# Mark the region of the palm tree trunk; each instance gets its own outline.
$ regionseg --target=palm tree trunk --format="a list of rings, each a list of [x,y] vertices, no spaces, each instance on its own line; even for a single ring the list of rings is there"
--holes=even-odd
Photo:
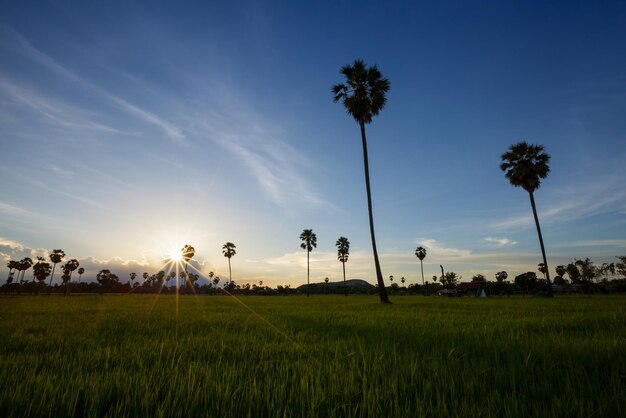
[[[369,173],[369,168],[367,146],[364,122],[359,121],[362,139],[364,166],[368,208],[369,220],[374,261],[381,303],[390,303],[385,287],[378,256],[376,244],[373,217]]]
[[[550,281],[549,272],[544,244],[543,240],[539,221],[538,217],[533,193],[529,191],[530,200],[536,226],[542,254],[544,266],[546,271],[545,274],[547,285],[548,297],[553,297],[552,287]]]
[[[346,283],[345,265],[345,261],[343,262],[342,263],[343,270],[344,288],[345,292],[345,296],[348,296],[348,289]]]
[[[306,290],[307,298],[309,295],[310,280],[309,275],[309,254],[310,252],[307,248],[307,292]]]
[[[231,264],[231,260],[229,256],[228,260],[229,264],[229,287],[231,282],[232,284],[232,275]]]
[[[423,266],[423,262],[420,258],[421,271],[422,279],[422,284],[424,287],[424,279]]]
[[[51,275],[50,284],[49,282],[49,287],[51,287],[51,285],[53,278],[56,265],[56,263],[53,263],[53,267]]]

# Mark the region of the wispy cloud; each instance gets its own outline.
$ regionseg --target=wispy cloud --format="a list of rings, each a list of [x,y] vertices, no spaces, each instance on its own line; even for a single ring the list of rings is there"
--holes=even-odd
[[[578,184],[574,187],[569,187],[556,191],[557,198],[546,204],[538,203],[539,218],[542,223],[571,221],[599,214],[613,212],[622,212],[626,207],[626,191],[623,187],[626,176],[623,169],[608,175],[604,176],[586,184]],[[488,228],[498,231],[505,231],[526,228],[534,226],[534,222],[529,204],[527,212],[491,222]]]
[[[578,241],[568,242],[560,244],[557,244],[557,246],[564,247],[616,247],[626,248],[626,240],[587,240],[585,241]]]
[[[19,103],[38,113],[57,125],[65,128],[74,129],[85,129],[99,131],[109,133],[122,133],[122,131],[107,125],[90,120],[83,111],[58,100],[48,98],[29,89],[22,87],[3,79],[0,79],[0,92],[10,97],[14,102]]]
[[[48,55],[33,46],[27,39],[17,32],[6,27],[2,29],[4,37],[0,44],[6,48],[10,48],[29,58],[55,73],[96,94],[103,98],[108,100],[119,108],[149,124],[156,126],[164,131],[169,138],[176,143],[182,145],[186,144],[185,136],[177,126],[154,113],[142,108],[91,83],[65,67]]]
[[[517,244],[517,242],[505,237],[500,238],[494,237],[486,237],[482,240],[488,244],[488,245],[496,247],[509,247]]]
[[[24,246],[22,243],[9,239],[2,237],[0,237],[0,247],[7,249],[13,250],[22,251],[24,250]]]

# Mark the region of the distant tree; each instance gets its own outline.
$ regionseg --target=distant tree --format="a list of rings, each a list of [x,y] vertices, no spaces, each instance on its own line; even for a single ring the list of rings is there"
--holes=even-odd
[[[391,283],[392,285],[393,283],[394,277],[395,276],[391,275],[390,274],[389,279]]]
[[[63,250],[59,249],[54,249],[50,255],[50,259],[53,264],[53,267],[51,275],[50,280],[49,286],[51,286],[53,281],[54,273],[56,265],[57,264],[61,262],[65,256],[65,252]]]
[[[9,275],[7,279],[7,283],[10,284],[13,280],[13,278],[15,271],[18,271],[20,266],[19,261],[14,260],[10,260],[9,262],[8,260],[7,266],[9,269]]]
[[[573,285],[574,284],[580,284],[581,280],[580,273],[575,263],[568,263],[567,267],[566,265],[566,270],[569,278]]]
[[[48,264],[43,257],[37,257],[38,262],[33,265],[33,272],[36,279],[42,284],[44,283],[47,278],[51,273],[52,267],[49,262]]]
[[[422,285],[424,285],[423,263],[423,261],[424,257],[425,258],[427,254],[427,250],[424,248],[420,246],[418,246],[415,252],[416,257],[420,260],[421,271],[422,279]]]
[[[495,277],[497,282],[500,283],[504,282],[508,277],[508,273],[505,271],[501,271],[497,273],[496,273]]]
[[[134,283],[134,281],[137,275],[135,272],[131,272],[129,275],[130,280],[131,284],[131,288]]]
[[[547,270],[546,265],[543,263],[539,263],[538,266],[538,271],[542,273],[544,276],[545,277]]]
[[[65,296],[69,296],[69,284],[71,280],[71,276],[73,272],[79,267],[79,261],[75,259],[70,259],[72,260],[67,261],[63,267],[63,273],[62,280],[65,287],[65,293],[64,291]]]
[[[405,277],[401,277],[401,282],[404,286],[405,281],[406,281]]]
[[[329,278],[327,277],[326,276],[324,280],[327,285],[329,282]]]
[[[22,278],[21,276],[20,282],[24,282],[25,281],[24,276],[25,276],[25,272],[33,265],[33,261],[30,257],[26,257],[20,261],[20,267]]]
[[[176,273],[175,271],[171,271],[168,276],[168,279],[175,283],[175,287],[178,287],[178,284],[176,282]]]
[[[559,265],[555,268],[556,276],[554,279],[554,284],[562,285],[562,286],[567,284],[567,282],[564,278],[563,276],[567,273],[567,269],[565,265]]]
[[[195,253],[195,248],[189,244],[185,244],[181,251],[183,260],[185,261],[185,271],[187,274],[188,270],[188,267],[190,260],[194,257]]]
[[[481,274],[477,274],[472,277],[471,282],[474,283],[486,284],[487,282],[487,280],[484,275]]]
[[[145,284],[149,277],[149,274],[146,272],[145,271],[142,275],[142,277],[144,280],[144,284]]]
[[[516,187],[521,187],[528,192],[534,217],[541,249],[544,264],[546,271],[545,273],[547,286],[548,296],[553,296],[550,280],[547,260],[539,221],[534,198],[534,191],[540,187],[541,180],[547,177],[550,170],[548,164],[550,157],[548,154],[543,152],[543,146],[539,145],[530,145],[525,142],[520,142],[511,146],[507,152],[502,155],[502,163],[500,167],[511,184]]]
[[[78,283],[80,283],[81,278],[85,271],[85,269],[81,267],[82,268],[79,268],[77,272],[78,272],[79,276]]]
[[[236,256],[236,246],[232,242],[228,242],[223,245],[222,250],[223,250],[223,254],[227,259],[228,257],[229,271],[229,281],[232,281],[231,259],[235,254]]]
[[[113,290],[119,284],[119,280],[118,276],[113,273],[108,269],[104,269],[97,273],[96,278],[101,285],[105,291]]]
[[[220,280],[221,279],[217,276],[215,276],[212,281],[215,286],[217,286],[219,284]]]
[[[515,277],[514,282],[516,284],[521,288],[533,293],[536,289],[538,282],[537,276],[535,272],[526,272],[528,273],[523,273]]]
[[[338,259],[342,264],[343,273],[344,289],[345,296],[348,296],[348,290],[346,282],[345,264],[348,260],[350,252],[350,244],[349,240],[345,237],[341,236],[336,242],[337,251]]]
[[[301,248],[307,250],[307,292],[306,290],[307,298],[309,295],[310,279],[309,256],[310,252],[317,246],[317,241],[316,234],[310,229],[304,229],[299,238],[302,240]]]
[[[585,285],[591,284],[594,278],[597,274],[597,269],[592,261],[588,257],[584,260],[576,260],[574,264],[578,268],[580,274],[580,278]]]
[[[376,245],[369,174],[369,168],[365,124],[371,123],[373,117],[379,114],[386,102],[386,94],[389,90],[391,84],[382,75],[375,65],[368,68],[362,60],[355,60],[353,64],[343,66],[340,71],[345,78],[345,83],[335,84],[332,89],[334,103],[341,101],[348,112],[355,120],[359,124],[362,142],[364,166],[370,230],[377,280],[381,303],[390,303],[387,294],[379,261]]]
[[[442,275],[441,283],[443,287],[448,288],[453,288],[457,285],[459,280],[461,280],[461,276],[454,272],[445,272],[443,276]]]
[[[620,260],[619,262],[615,264],[616,274],[618,274],[626,278],[626,255],[624,256],[615,256]]]

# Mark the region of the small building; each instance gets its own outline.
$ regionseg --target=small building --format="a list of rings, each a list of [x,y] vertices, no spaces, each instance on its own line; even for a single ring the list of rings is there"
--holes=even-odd
[[[476,282],[463,282],[458,284],[456,289],[459,295],[472,295],[478,297],[484,297],[485,293],[483,289],[483,284]]]

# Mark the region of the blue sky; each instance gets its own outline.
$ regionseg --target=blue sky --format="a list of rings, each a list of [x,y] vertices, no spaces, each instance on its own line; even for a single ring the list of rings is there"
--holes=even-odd
[[[110,268],[125,280],[129,271],[157,271],[164,255],[188,242],[196,247],[196,268],[226,276],[229,267],[220,249],[227,240],[237,244],[232,277],[237,283],[298,284],[306,282],[306,257],[299,247],[299,233],[306,227],[318,233],[318,247],[311,255],[312,282],[341,277],[334,244],[342,234],[350,239],[353,253],[347,266],[348,276],[374,282],[358,126],[339,104],[332,104],[331,85],[342,81],[338,69],[358,58],[377,66],[391,82],[387,106],[367,129],[377,238],[384,276],[406,277],[409,283],[418,281],[419,264],[413,253],[418,243],[429,250],[424,266],[427,279],[438,272],[439,263],[469,279],[478,272],[492,279],[495,271],[506,270],[512,275],[535,269],[541,258],[527,193],[510,186],[499,169],[500,156],[511,144],[523,140],[544,145],[551,157],[551,173],[536,194],[550,267],[586,256],[601,264],[626,253],[626,2],[424,2],[232,2],[170,4],[151,2],[36,2],[5,2],[0,8],[0,254],[3,260],[41,254],[58,247],[79,260],[92,278],[100,268]],[[0,281],[7,276],[6,261],[0,267]]]

